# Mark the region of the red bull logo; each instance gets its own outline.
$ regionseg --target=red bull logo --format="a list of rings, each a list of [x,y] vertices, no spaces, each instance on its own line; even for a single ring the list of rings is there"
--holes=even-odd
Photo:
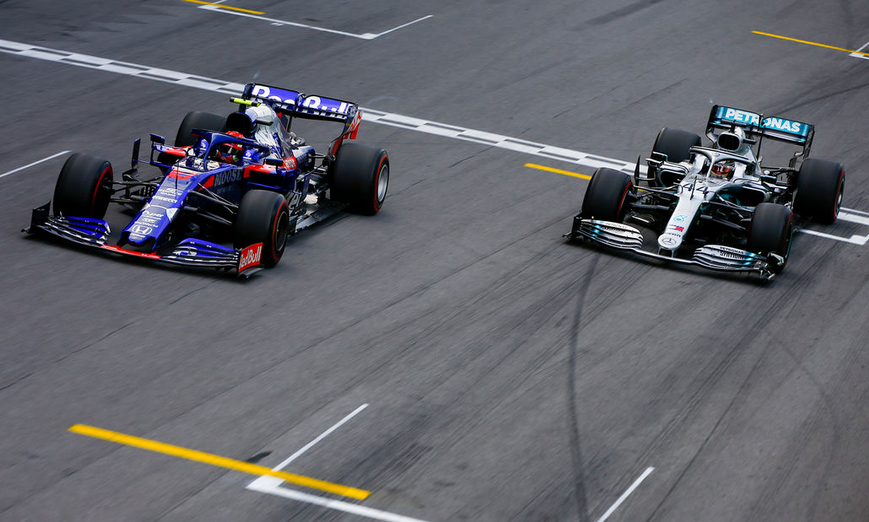
[[[244,248],[240,253],[239,260],[238,271],[241,272],[249,268],[259,265],[261,261],[263,243],[257,243]]]

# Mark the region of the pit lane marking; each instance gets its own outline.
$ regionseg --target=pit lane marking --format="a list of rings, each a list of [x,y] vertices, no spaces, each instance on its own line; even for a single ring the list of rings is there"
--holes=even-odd
[[[309,494],[287,488],[281,487],[282,481],[271,476],[263,475],[249,484],[246,489],[272,495],[312,504],[331,509],[388,522],[424,522],[417,519],[385,511]],[[294,453],[273,469],[273,471],[279,471],[301,456],[315,445],[367,408],[369,404],[363,404],[317,437]]]
[[[868,56],[864,53],[861,52],[868,47],[869,47],[869,42],[866,43],[859,48],[853,53],[849,56],[860,58],[863,59],[869,59],[869,56]]]
[[[587,180],[591,180],[591,176],[574,172],[545,166],[531,163],[527,163],[523,166],[530,168],[551,172]]]
[[[248,489],[289,499],[308,503],[348,513],[386,522],[426,522],[418,519],[385,511],[309,494],[286,488],[278,487],[279,481],[270,477],[263,477],[250,485]]]
[[[596,522],[603,522],[609,518],[612,514],[639,486],[655,469],[654,467],[648,467],[628,488],[615,502]]]
[[[124,434],[91,426],[76,424],[69,428],[70,432],[92,437],[151,451],[211,465],[261,476],[268,476],[298,485],[356,499],[363,500],[369,496],[370,492],[356,488],[350,487],[296,474],[272,470],[267,467],[182,447]]]
[[[247,13],[257,15],[261,15],[265,14],[264,12],[245,9],[231,6],[223,5],[223,2],[212,3],[199,0],[184,0],[184,1],[192,3],[200,4],[204,6],[208,6],[213,7],[219,9],[224,9],[243,13]]]
[[[0,174],[0,178],[2,178],[15,173],[26,169],[50,160],[68,153],[71,151],[65,150],[60,152],[53,155],[23,166],[12,170],[2,174]]]
[[[869,43],[866,44],[857,50],[851,50],[843,48],[820,43],[803,40],[779,35],[757,31],[752,31],[752,33],[760,35],[794,42],[845,52],[849,53],[850,56],[857,57],[865,59],[869,59],[869,53],[863,52],[862,51]]]
[[[273,18],[265,17],[265,12],[255,11],[223,5],[222,1],[213,3],[200,0],[185,0],[183,1],[199,4],[201,9],[265,21],[275,26],[289,26],[308,29],[323,32],[366,40],[371,40],[427,19],[433,17],[433,15],[428,15],[379,33],[369,33],[357,34],[305,24]]]

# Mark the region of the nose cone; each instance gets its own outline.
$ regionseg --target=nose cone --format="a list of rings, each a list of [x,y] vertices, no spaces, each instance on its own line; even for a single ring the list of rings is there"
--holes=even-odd
[[[672,251],[677,250],[681,246],[682,242],[682,237],[676,234],[664,233],[658,237],[658,245],[660,249]]]

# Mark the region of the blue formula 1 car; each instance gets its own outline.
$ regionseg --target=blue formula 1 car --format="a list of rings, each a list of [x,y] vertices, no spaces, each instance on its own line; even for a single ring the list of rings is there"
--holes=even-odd
[[[106,251],[182,265],[223,269],[247,276],[264,267],[274,267],[281,258],[289,236],[345,209],[370,216],[379,212],[385,199],[389,180],[389,158],[385,150],[354,143],[363,114],[355,103],[305,94],[291,90],[253,83],[247,85],[240,97],[231,99],[240,108],[226,117],[204,112],[190,112],[182,121],[173,146],[167,145],[165,138],[152,134],[149,163],[159,172],[145,179],[138,170],[140,139],[134,142],[131,168],[116,181],[110,162],[92,155],[77,153],[70,156],[60,171],[52,201],[34,209],[28,234],[40,232]],[[291,130],[294,118],[341,122],[344,130],[331,143],[327,154],[318,154]],[[108,222],[104,219],[109,203],[119,203],[135,215],[115,240]]]

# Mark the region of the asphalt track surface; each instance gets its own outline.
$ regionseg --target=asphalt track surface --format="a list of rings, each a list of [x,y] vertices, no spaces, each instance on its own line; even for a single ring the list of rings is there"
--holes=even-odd
[[[1,52],[4,105],[0,120],[0,196],[2,264],[0,314],[0,520],[31,520],[427,520],[868,520],[869,467],[869,274],[867,245],[798,234],[786,271],[770,284],[665,266],[563,242],[588,181],[525,167],[530,162],[589,175],[593,168],[364,120],[359,140],[387,148],[393,165],[389,196],[382,213],[372,218],[346,214],[296,237],[278,266],[247,281],[121,260],[23,236],[31,208],[49,200],[64,155],[21,169],[65,150],[98,153],[124,169],[133,139],[154,131],[171,137],[188,110],[232,111],[226,94]],[[752,33],[758,31],[855,51],[869,41],[869,12],[861,2],[769,2],[703,4],[685,1],[539,2],[305,2],[238,0],[225,4],[301,25],[279,25],[182,0],[73,3],[9,0],[0,2],[0,39],[241,83],[253,80],[357,101],[364,107],[632,162],[647,152],[662,125],[702,132],[711,102],[816,123],[813,155],[847,165],[846,207],[867,212],[869,65],[865,55]],[[68,431],[80,424],[273,468],[295,453],[284,471],[369,491],[364,501],[245,473]],[[844,238],[869,235],[869,225],[843,221],[820,231]],[[428,15],[432,16],[369,40],[303,25],[360,35],[381,33]]]

